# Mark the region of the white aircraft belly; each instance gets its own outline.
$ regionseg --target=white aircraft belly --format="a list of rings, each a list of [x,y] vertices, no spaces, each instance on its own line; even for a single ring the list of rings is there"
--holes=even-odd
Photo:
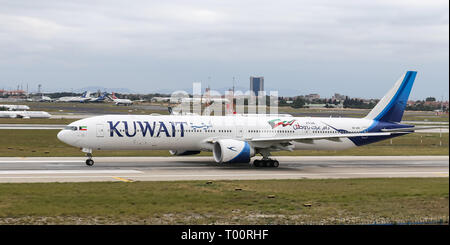
[[[301,142],[294,142],[295,150],[343,150],[351,148],[356,146],[352,141],[347,138],[341,138],[337,141],[328,140],[324,139]]]
[[[147,137],[138,136],[130,138],[131,137],[110,138],[107,140],[103,139],[106,137],[96,137],[92,140],[93,137],[86,138],[84,141],[80,142],[80,147],[87,148],[106,150],[157,150],[180,149],[199,150],[202,146],[198,143],[202,140],[197,138],[199,137],[186,136],[182,139],[173,137]]]

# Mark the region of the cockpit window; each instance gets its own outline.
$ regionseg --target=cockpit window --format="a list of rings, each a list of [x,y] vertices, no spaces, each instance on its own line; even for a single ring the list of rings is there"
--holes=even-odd
[[[75,126],[67,126],[63,129],[74,131],[78,130],[77,129],[77,127]]]

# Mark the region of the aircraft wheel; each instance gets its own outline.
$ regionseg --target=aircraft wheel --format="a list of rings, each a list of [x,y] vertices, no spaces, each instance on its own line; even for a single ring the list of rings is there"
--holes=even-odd
[[[279,166],[279,162],[277,160],[273,160],[273,165],[272,163],[273,167],[277,168]]]
[[[256,167],[260,167],[261,163],[260,165],[261,161],[259,160],[254,160],[253,165]]]
[[[94,161],[91,159],[87,159],[86,161],[86,165],[89,166],[93,166],[94,165]]]

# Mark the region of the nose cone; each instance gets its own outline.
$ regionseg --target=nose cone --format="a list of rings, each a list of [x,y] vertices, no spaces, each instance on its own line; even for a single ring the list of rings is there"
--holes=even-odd
[[[69,144],[68,141],[68,135],[67,130],[62,130],[57,134],[57,138],[61,141],[67,144]]]

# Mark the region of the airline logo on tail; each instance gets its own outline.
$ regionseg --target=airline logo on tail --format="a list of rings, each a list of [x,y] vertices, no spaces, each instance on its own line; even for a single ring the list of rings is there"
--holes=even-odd
[[[371,120],[398,123],[401,121],[406,105],[409,96],[417,73],[416,71],[407,71],[395,84],[388,92],[379,102],[369,113],[365,118]]]
[[[90,92],[89,91],[85,91],[82,95],[81,97],[84,98],[86,98],[90,97]]]

